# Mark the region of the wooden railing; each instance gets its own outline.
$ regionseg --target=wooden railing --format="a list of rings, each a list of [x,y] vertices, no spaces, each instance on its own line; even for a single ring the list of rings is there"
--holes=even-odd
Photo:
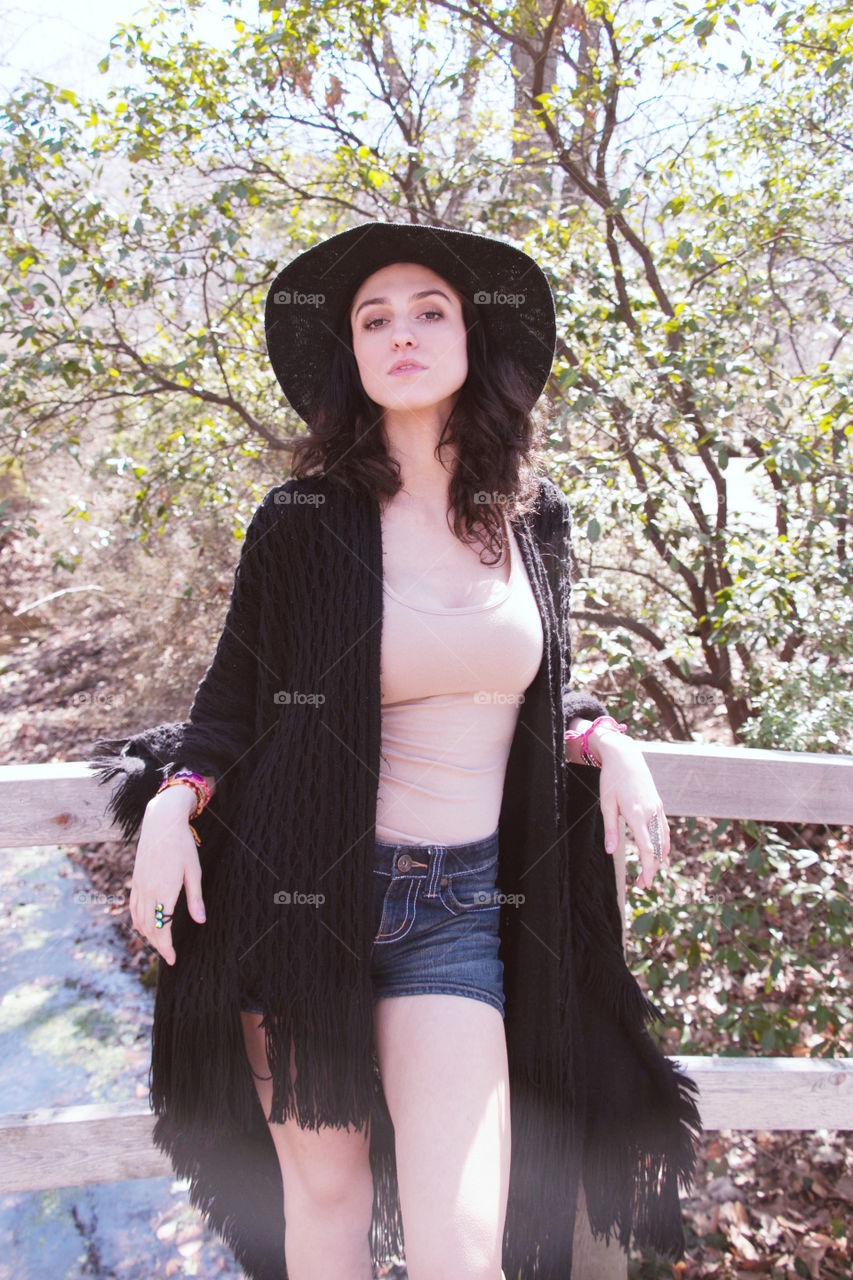
[[[668,817],[688,816],[845,825],[853,822],[853,756],[764,750],[698,744],[642,743],[643,751]],[[153,1115],[137,1103],[47,1108],[1,1117],[0,1191],[7,1193],[171,1175],[171,1165],[152,1143]],[[698,1104],[705,1129],[770,1130],[853,1129],[853,1059],[768,1058],[673,1055],[700,1087]],[[118,841],[121,835],[105,813],[109,792],[85,763],[0,766],[0,848]],[[620,816],[620,844],[615,856],[623,923],[625,918],[625,824]],[[121,1144],[114,1141],[120,1119]]]

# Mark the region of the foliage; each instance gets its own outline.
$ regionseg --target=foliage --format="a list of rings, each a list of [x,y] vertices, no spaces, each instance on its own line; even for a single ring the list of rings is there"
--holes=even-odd
[[[234,39],[220,49],[198,34],[198,0],[181,0],[117,31],[103,69],[127,69],[129,83],[89,102],[65,86],[32,79],[5,104],[0,162],[0,351],[5,454],[31,464],[64,449],[107,485],[128,487],[129,529],[142,541],[172,518],[245,506],[247,491],[284,477],[288,434],[299,426],[280,396],[265,357],[261,315],[266,286],[282,260],[351,223],[376,217],[440,222],[515,239],[545,266],[557,297],[560,337],[547,401],[552,462],[573,500],[577,571],[573,615],[585,634],[577,670],[639,734],[685,739],[717,722],[739,744],[825,751],[851,750],[850,377],[851,14],[844,4],[745,0],[458,3],[447,0],[307,0],[247,16],[228,0]],[[756,828],[748,853],[714,847],[708,857],[711,898],[695,901],[683,881],[634,923],[643,936],[670,945],[666,973],[685,992],[702,966],[724,962],[715,1032],[738,1050],[789,1051],[798,1043],[793,1006],[823,1039],[809,1050],[840,1049],[841,992],[820,1012],[810,988],[786,1008],[797,963],[851,936],[838,852],[829,841],[812,865]],[[761,884],[768,878],[791,905],[822,902],[800,940],[778,931]],[[654,990],[664,973],[653,955],[644,971]],[[717,884],[729,875],[738,888],[719,902]],[[73,572],[80,557],[58,556],[59,574]],[[706,1012],[695,1010],[693,1035],[708,1028]]]
[[[705,5],[461,6],[441,0],[344,6],[331,1],[234,18],[230,48],[207,45],[193,29],[197,3],[154,12],[149,25],[122,25],[109,53],[142,80],[90,103],[69,88],[34,80],[8,102],[0,175],[6,291],[0,310],[5,364],[2,403],[9,453],[68,451],[135,485],[132,519],[142,538],[171,515],[234,502],[266,457],[279,458],[296,423],[272,387],[259,325],[265,288],[280,259],[358,217],[418,217],[522,236],[553,279],[562,323],[550,399],[554,466],[564,471],[575,503],[582,625],[595,634],[616,629],[606,668],[617,712],[686,738],[697,709],[716,701],[738,741],[785,745],[801,672],[821,682],[821,694],[795,732],[804,746],[832,751],[850,742],[849,363],[849,151],[843,124],[850,107],[850,19],[841,6],[711,3]],[[760,501],[739,507],[737,468]]]
[[[668,1050],[688,1054],[833,1057],[851,1055],[850,1029],[853,1018],[848,977],[844,971],[853,926],[849,890],[849,843],[829,834],[820,853],[808,845],[794,847],[769,827],[751,822],[700,823],[694,818],[679,821],[678,846],[687,848],[687,870],[680,860],[634,910],[629,924],[633,970],[661,1006],[672,1011],[672,1023],[681,1029],[680,1040]]]

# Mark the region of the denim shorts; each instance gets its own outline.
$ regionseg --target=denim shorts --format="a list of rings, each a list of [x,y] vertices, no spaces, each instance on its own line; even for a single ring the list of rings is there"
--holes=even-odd
[[[490,835],[475,841],[452,845],[375,842],[373,876],[371,977],[375,1002],[382,997],[435,993],[453,994],[483,1001],[496,1008],[504,1018],[503,962],[498,958],[500,899],[497,883],[498,829]],[[261,1013],[260,1006],[249,1003],[242,1005],[246,1012]]]
[[[374,940],[370,966],[375,1000],[383,997],[431,993],[457,994],[492,1004],[504,1016],[503,963],[498,957],[500,901],[496,880],[498,865],[498,829],[489,836],[463,844],[398,844],[375,841],[373,917]]]

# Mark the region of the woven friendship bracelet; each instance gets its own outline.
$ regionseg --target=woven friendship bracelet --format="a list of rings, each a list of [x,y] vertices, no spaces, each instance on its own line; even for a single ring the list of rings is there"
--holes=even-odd
[[[192,814],[192,818],[197,818],[206,805],[210,802],[211,796],[210,788],[203,776],[189,770],[178,770],[163,781],[158,789],[158,793],[173,785],[189,785],[195,793],[197,801],[196,808]]]
[[[602,762],[594,755],[589,744],[589,737],[596,727],[602,724],[607,724],[619,732],[626,732],[627,724],[623,722],[617,722],[612,716],[604,715],[596,718],[585,731],[575,730],[567,730],[565,736],[565,745],[578,740],[581,745],[581,753],[583,761],[588,765],[601,768]]]
[[[211,797],[210,787],[203,776],[192,771],[183,769],[178,770],[163,781],[158,789],[157,794],[174,785],[181,785],[188,786],[193,790],[196,797],[196,808],[190,816],[189,827],[197,846],[201,846],[201,840],[196,829],[192,824],[192,819],[196,818],[210,801]]]

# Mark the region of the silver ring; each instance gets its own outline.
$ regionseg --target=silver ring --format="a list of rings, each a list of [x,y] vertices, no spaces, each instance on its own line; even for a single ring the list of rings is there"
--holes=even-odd
[[[660,829],[660,815],[656,812],[646,825],[652,838],[654,858],[658,861],[662,861],[663,856],[662,845],[662,835]]]

